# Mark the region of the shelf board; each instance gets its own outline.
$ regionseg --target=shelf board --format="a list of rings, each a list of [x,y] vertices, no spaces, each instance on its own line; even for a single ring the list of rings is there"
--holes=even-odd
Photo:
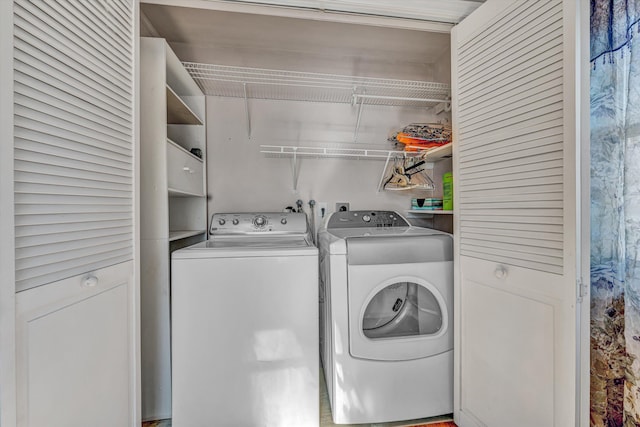
[[[185,230],[183,231],[170,231],[169,234],[169,241],[173,241],[182,239],[195,236],[206,233],[206,230]]]
[[[436,210],[416,209],[406,210],[407,213],[416,214],[423,214],[434,215],[432,214],[441,215],[453,215],[455,211],[447,210]]]
[[[180,60],[169,46],[170,45],[165,44],[166,76],[166,82],[174,91],[176,93],[182,96],[204,96],[197,84],[193,80],[183,66]]]
[[[167,137],[167,142],[185,153],[186,154],[198,161],[202,163],[203,163],[203,159],[199,157],[196,156],[185,148],[184,147],[168,138]]]
[[[435,148],[425,150],[426,152],[426,160],[432,162],[437,162],[443,160],[448,159],[452,157],[452,152],[453,144],[449,143]]]
[[[196,113],[174,92],[172,88],[167,85],[166,88],[167,110],[167,124],[177,124],[198,125],[202,125],[203,123]]]
[[[203,194],[188,192],[181,190],[172,188],[168,188],[168,193],[170,197],[205,197],[205,195]]]

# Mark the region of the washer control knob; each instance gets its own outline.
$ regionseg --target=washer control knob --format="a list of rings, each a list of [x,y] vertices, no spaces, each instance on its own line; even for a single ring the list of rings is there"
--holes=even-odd
[[[256,216],[253,221],[254,226],[261,228],[265,226],[267,221],[266,222],[266,218],[263,216]]]
[[[226,222],[225,219],[221,219],[223,218],[219,219],[218,223],[220,224],[218,225],[225,225]]]
[[[366,222],[370,222],[371,220],[371,219],[370,215],[366,215],[366,214],[362,216],[363,221]]]
[[[233,225],[237,225],[239,224],[239,220],[236,218],[235,217],[232,221]]]
[[[282,218],[280,222],[284,225],[287,224],[287,220],[286,218]]]

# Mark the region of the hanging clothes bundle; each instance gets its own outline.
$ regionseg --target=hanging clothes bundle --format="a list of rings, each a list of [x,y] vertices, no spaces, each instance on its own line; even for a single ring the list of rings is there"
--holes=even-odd
[[[435,188],[432,180],[427,174],[425,168],[426,162],[424,154],[410,155],[405,154],[403,155],[398,155],[388,164],[382,188],[386,190],[408,190],[412,189],[427,190],[432,190]]]

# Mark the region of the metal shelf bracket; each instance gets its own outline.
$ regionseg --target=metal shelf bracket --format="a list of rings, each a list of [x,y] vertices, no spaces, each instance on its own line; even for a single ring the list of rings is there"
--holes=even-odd
[[[353,101],[353,105],[355,105],[358,101],[359,98],[360,100],[360,104],[359,102],[357,117],[354,134],[354,143],[357,142],[362,113],[364,101],[365,98],[359,96],[356,92],[356,88],[354,86]]]
[[[250,141],[251,138],[251,124],[249,106],[247,92],[247,83],[243,83],[244,99],[246,118],[246,120],[247,136]]]
[[[293,185],[293,191],[296,192],[297,190],[298,179],[299,171],[299,166],[298,162],[299,160],[297,154],[298,148],[293,146],[291,162]]]

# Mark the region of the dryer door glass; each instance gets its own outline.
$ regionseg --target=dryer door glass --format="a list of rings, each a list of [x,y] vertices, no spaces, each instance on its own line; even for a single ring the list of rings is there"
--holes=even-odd
[[[377,293],[368,304],[364,313],[362,326],[364,335],[371,339],[421,335],[431,335],[439,332],[443,324],[443,313],[439,303],[434,294],[423,286],[410,282],[400,282],[388,286]]]

